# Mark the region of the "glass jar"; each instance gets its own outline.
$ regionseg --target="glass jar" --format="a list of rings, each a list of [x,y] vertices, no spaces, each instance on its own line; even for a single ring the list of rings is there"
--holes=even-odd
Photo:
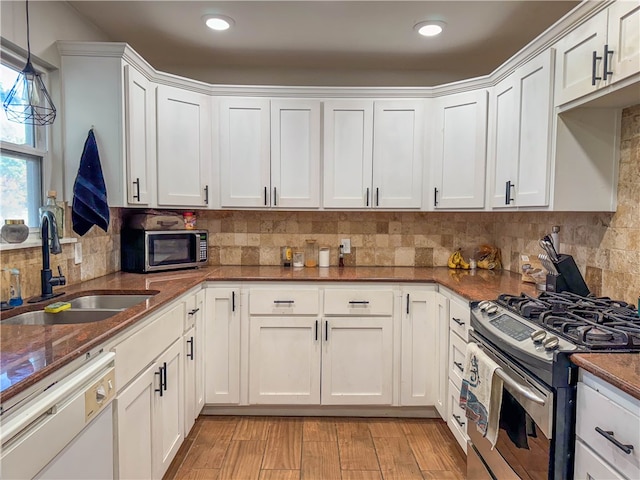
[[[5,242],[15,244],[24,242],[27,238],[29,234],[29,227],[24,224],[24,220],[20,219],[5,219],[5,225],[2,226],[0,230],[0,235]]]
[[[317,241],[312,239],[310,239],[305,241],[305,259],[304,266],[312,268],[317,267],[318,263],[318,257],[319,253]]]
[[[330,265],[330,247],[326,246],[323,246],[319,248],[319,267],[324,268],[329,267]]]
[[[293,267],[304,267],[304,252],[300,251],[295,251],[293,254]]]
[[[284,246],[286,247],[282,247],[281,258],[281,263],[283,267],[291,267],[292,265],[292,259],[293,255],[292,248],[288,246]]]

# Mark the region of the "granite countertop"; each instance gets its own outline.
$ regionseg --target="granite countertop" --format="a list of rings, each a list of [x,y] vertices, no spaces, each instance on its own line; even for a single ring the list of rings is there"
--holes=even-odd
[[[156,292],[151,298],[112,317],[98,322],[72,325],[0,325],[0,404],[23,391],[62,367],[102,344],[112,337],[204,281],[315,281],[397,282],[438,283],[454,291],[468,300],[492,299],[501,293],[536,293],[533,285],[521,283],[520,275],[508,272],[450,270],[446,267],[428,268],[393,267],[354,267],[319,269],[286,269],[278,267],[224,267],[146,274],[116,273],[77,284],[55,289],[65,291],[65,295],[56,298],[51,302],[68,300],[90,291],[94,293],[142,293],[149,290]],[[5,319],[23,312],[43,309],[47,302],[34,305],[26,305],[1,314],[0,318]]]
[[[640,400],[640,353],[582,353],[571,355],[571,361],[583,369],[599,377],[639,400]]]

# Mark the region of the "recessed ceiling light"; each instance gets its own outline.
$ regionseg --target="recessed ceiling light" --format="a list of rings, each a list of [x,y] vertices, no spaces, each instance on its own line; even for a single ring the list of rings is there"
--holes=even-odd
[[[211,29],[218,31],[223,31],[229,29],[235,23],[234,20],[229,17],[221,15],[207,15],[203,17],[206,25]]]
[[[415,25],[414,29],[421,35],[429,37],[439,35],[443,30],[446,24],[442,21],[424,21]]]

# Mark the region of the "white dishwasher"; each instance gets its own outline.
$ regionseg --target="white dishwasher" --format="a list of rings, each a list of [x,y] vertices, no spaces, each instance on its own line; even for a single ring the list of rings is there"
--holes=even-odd
[[[115,395],[114,370],[115,353],[102,353],[28,401],[3,415],[0,424],[0,435],[2,446],[0,457],[0,478],[4,480],[25,479],[57,479],[64,480],[113,479],[114,473],[112,401]]]

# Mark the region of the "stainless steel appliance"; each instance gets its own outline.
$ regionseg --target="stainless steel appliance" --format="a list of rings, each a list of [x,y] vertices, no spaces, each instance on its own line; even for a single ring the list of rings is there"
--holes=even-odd
[[[158,271],[188,268],[194,268],[206,264],[208,260],[208,232],[204,230],[169,230],[159,231],[131,229],[124,229],[121,233],[121,269],[127,272],[146,273]]]
[[[559,293],[544,292],[538,297],[501,295],[494,301],[486,301],[472,304],[470,341],[475,342],[501,366],[496,373],[504,380],[503,400],[500,413],[500,428],[496,448],[491,450],[489,442],[480,435],[473,426],[468,429],[470,439],[468,447],[468,478],[523,479],[573,479],[575,412],[577,368],[569,362],[569,354],[581,351],[640,351],[640,319],[634,306],[606,298],[586,297],[567,292]]]

